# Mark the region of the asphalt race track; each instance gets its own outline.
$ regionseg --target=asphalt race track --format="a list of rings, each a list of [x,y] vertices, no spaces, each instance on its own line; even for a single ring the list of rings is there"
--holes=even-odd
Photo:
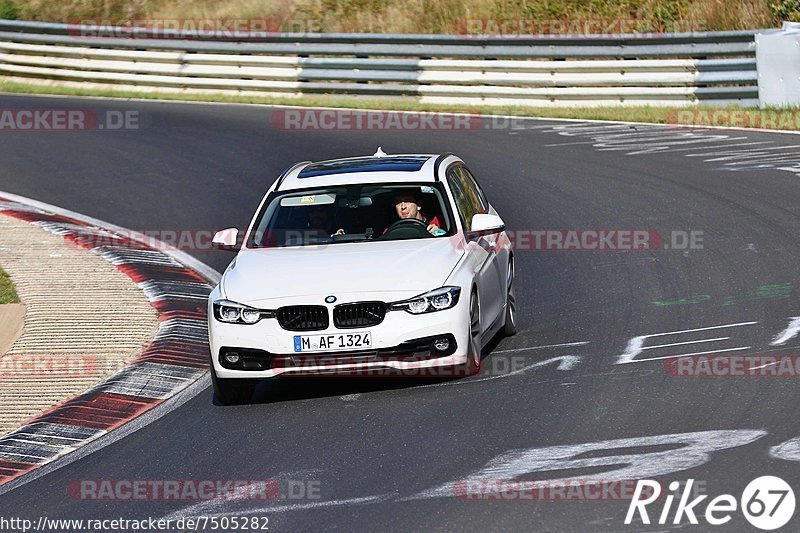
[[[141,127],[135,131],[5,132],[0,133],[0,188],[136,230],[212,230],[246,225],[268,185],[291,162],[372,154],[379,144],[388,153],[452,151],[466,159],[509,228],[518,232],[547,229],[650,230],[662,236],[660,249],[640,251],[516,250],[520,333],[491,347],[479,376],[464,380],[377,379],[370,381],[296,379],[262,386],[253,405],[226,408],[215,403],[210,388],[157,421],[109,446],[0,496],[0,515],[36,518],[133,518],[214,515],[268,517],[270,531],[325,530],[362,531],[661,531],[680,527],[670,525],[624,525],[628,502],[610,496],[602,501],[550,498],[546,501],[475,499],[458,492],[466,479],[549,480],[569,477],[605,480],[658,479],[664,485],[693,478],[707,495],[733,494],[737,499],[751,479],[776,474],[800,490],[800,485],[800,387],[797,377],[705,378],[672,375],[664,364],[680,354],[800,355],[798,282],[800,213],[800,136],[785,134],[531,120],[515,128],[486,127],[463,131],[283,131],[270,123],[271,108],[0,96],[0,108],[139,110]],[[315,495],[271,501],[86,501],[67,493],[71,482],[86,480],[292,480],[316,491]],[[754,531],[738,511],[726,526],[681,526],[696,530]],[[189,251],[221,272],[232,257],[223,251]],[[691,231],[703,239],[694,246],[682,246]],[[656,522],[662,503],[648,509]],[[798,530],[797,517],[785,529]]]

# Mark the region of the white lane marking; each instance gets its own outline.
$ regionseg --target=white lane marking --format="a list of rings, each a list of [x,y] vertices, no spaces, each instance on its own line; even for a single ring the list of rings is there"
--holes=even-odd
[[[706,327],[651,334],[633,337],[629,340],[624,353],[617,356],[617,360],[616,364],[622,364],[631,362],[646,349],[644,345],[645,340],[652,337],[657,337],[687,333],[706,331],[718,329],[729,328],[757,324],[754,320],[753,322],[746,322]],[[706,339],[702,339],[696,342],[701,342]]]
[[[529,347],[510,349],[505,350],[493,351],[492,354],[507,353],[523,351],[543,349],[548,348],[561,347],[565,347],[580,346],[589,344],[589,341],[581,341],[577,342],[574,342],[557,344],[545,345]]]
[[[702,142],[709,142],[704,140],[692,140],[694,141],[689,141],[666,143],[660,143],[649,145],[631,152],[626,153],[625,155],[630,156],[641,155],[655,153],[663,153],[684,150],[673,148],[677,145],[695,145]],[[737,140],[743,138],[734,138],[730,140]],[[694,146],[694,148],[701,148],[698,146]],[[604,150],[609,152],[609,148]],[[603,151],[603,149],[598,149],[599,151]]]
[[[659,138],[641,140],[636,144],[630,144],[626,141],[618,142],[600,142],[595,144],[595,148],[599,151],[619,151],[632,150],[624,155],[638,155],[653,152],[659,152],[671,150],[673,146],[695,145],[703,143],[717,142],[721,140],[733,140],[737,141],[745,139],[747,137],[738,137],[730,138],[727,136],[717,136],[716,138],[702,137],[687,138],[679,141],[671,139],[663,140]]]
[[[660,360],[692,356],[704,355],[723,352],[747,350],[751,348],[750,346],[745,346],[743,347],[739,347],[714,350],[699,352],[656,357],[627,361],[618,364],[636,363]]]
[[[382,495],[348,498],[344,499],[283,504],[253,508],[244,508],[233,511],[224,509],[231,504],[231,499],[213,500],[199,503],[184,509],[175,512],[162,518],[162,520],[176,520],[182,518],[193,518],[201,516],[215,517],[253,515],[297,511],[315,508],[376,503],[392,499],[397,497],[397,493],[391,493]]]
[[[231,510],[221,513],[214,512],[219,506],[231,503],[231,499],[201,502],[163,517],[164,520],[196,516],[201,513],[206,516],[236,516],[305,510],[314,508],[377,503],[390,500],[407,501],[446,497],[469,497],[473,489],[477,487],[477,494],[486,494],[489,487],[483,481],[511,480],[538,472],[607,467],[613,469],[578,477],[570,477],[524,482],[527,489],[546,488],[556,483],[567,484],[573,483],[584,484],[588,481],[606,481],[657,477],[701,466],[709,461],[712,453],[750,444],[766,435],[766,430],[720,430],[617,439],[589,443],[507,451],[490,460],[484,467],[461,480],[454,480],[400,499],[397,493],[323,501],[298,503]],[[770,449],[770,455],[775,458],[790,460],[800,460],[800,439],[794,439]],[[621,454],[613,452],[617,450],[656,447],[657,451]],[[664,446],[681,446],[666,450],[658,450]],[[602,451],[612,452],[603,456],[596,453]],[[584,457],[588,452],[595,452],[593,457]]]
[[[724,161],[739,160],[734,162],[725,163],[718,169],[734,171],[741,170],[776,169],[796,172],[791,168],[800,165],[800,153],[792,151],[796,148],[792,146],[778,146],[774,141],[762,141],[746,142],[750,136],[736,136],[713,130],[718,128],[702,128],[687,130],[683,128],[636,128],[622,129],[618,126],[606,126],[588,127],[581,125],[558,126],[550,127],[549,132],[568,137],[573,137],[571,141],[564,143],[552,143],[546,146],[565,146],[583,144],[591,145],[596,151],[621,151],[626,155],[696,151],[705,152],[698,154],[683,154],[689,157],[703,157],[706,162],[719,164]],[[721,128],[739,132],[746,131],[739,128]],[[730,149],[736,146],[741,148]]]
[[[711,162],[727,162],[726,165],[731,166],[746,164],[751,164],[768,156],[770,161],[778,162],[786,160],[792,161],[797,159],[800,153],[796,152],[776,153],[754,152],[737,156],[730,156],[707,159],[704,161]]]
[[[707,331],[716,329],[720,329],[732,327],[736,327],[748,325],[753,325],[759,323],[756,321],[748,321],[750,322],[745,322],[719,325],[707,327],[697,328],[667,332],[651,334],[649,334],[642,337],[651,337],[671,335],[675,334],[684,333],[690,333],[694,332]]]
[[[800,333],[800,317],[791,317],[790,322],[787,328],[782,332],[776,336],[770,344],[772,346],[777,346],[782,345]]]
[[[634,146],[647,146],[651,144],[682,144],[686,142],[709,142],[724,139],[742,140],[742,137],[732,138],[726,135],[706,136],[693,133],[683,133],[677,134],[664,131],[652,131],[645,133],[640,132],[623,134],[616,133],[609,135],[599,135],[595,137],[596,142],[596,146],[601,147],[607,146],[622,149],[630,147],[631,143],[635,142]]]
[[[588,144],[593,145],[596,141],[575,141],[573,142],[556,143],[548,144],[543,145],[546,147],[559,147],[579,145],[583,145]]]
[[[717,167],[721,170],[732,171],[741,171],[767,169],[774,169],[783,168],[783,164],[800,164],[800,153],[796,154],[798,155],[773,158],[765,161],[765,160],[754,159],[745,161],[724,163],[721,167]]]
[[[708,162],[729,161],[752,159],[759,159],[768,156],[772,159],[779,160],[786,157],[797,158],[800,153],[796,147],[778,146],[774,147],[768,147],[760,148],[744,153],[740,151],[733,151],[727,153],[730,155],[714,154],[718,156],[704,161]],[[772,150],[776,150],[776,152],[769,152]]]
[[[511,450],[493,458],[481,469],[459,480],[454,480],[402,499],[409,500],[457,496],[468,497],[473,483],[478,485],[479,490],[486,490],[487,486],[481,481],[513,480],[521,476],[529,476],[538,472],[551,472],[581,469],[595,469],[595,473],[574,477],[568,477],[524,482],[526,488],[546,488],[554,483],[571,484],[584,484],[588,481],[610,481],[659,477],[701,466],[711,460],[711,453],[748,444],[768,434],[763,430],[716,430],[686,433],[617,439],[589,443]],[[634,453],[613,453],[619,450],[654,447],[658,451]],[[662,446],[683,445],[669,450],[661,450]],[[596,456],[603,451],[609,451],[607,455]],[[585,456],[594,451],[590,457]]]
[[[311,475],[319,476],[323,470],[315,469],[310,469],[293,472],[285,472],[278,474],[269,480],[260,480],[236,487],[230,492],[221,493],[212,498],[198,502],[173,512],[163,519],[175,519],[203,514],[225,514],[226,507],[235,502],[252,501],[255,496],[265,499],[269,497],[270,488],[268,484],[283,480],[302,477],[307,478]],[[286,494],[277,494],[271,497],[278,498]]]
[[[800,437],[796,437],[775,446],[769,449],[769,454],[772,458],[790,461],[800,461]]]
[[[708,157],[717,157],[729,155],[734,156],[742,154],[742,150],[723,150],[715,149],[717,150],[692,154],[686,154],[685,157],[697,157],[701,158]],[[754,142],[750,143],[748,142],[725,145],[721,145],[719,148],[727,148],[737,146],[745,146],[750,147],[759,145],[770,144],[770,145],[775,144],[771,141],[763,141],[759,142]],[[785,146],[780,146],[766,147],[760,146],[755,150],[763,152],[770,150],[785,149]],[[699,149],[704,147],[696,147]]]
[[[652,349],[669,347],[700,343],[727,340],[731,337],[718,337],[720,338],[701,339],[697,340],[680,342],[664,344],[660,345],[646,346],[641,349],[646,350]]]
[[[791,147],[784,146],[761,147],[748,152],[743,152],[740,150],[719,150],[703,153],[686,155],[686,157],[711,157],[714,159],[706,159],[706,161],[717,161],[762,155],[767,155],[766,152],[771,151],[789,150]],[[763,141],[759,143],[746,143],[747,146],[753,146],[757,144],[773,144],[769,141]],[[727,145],[722,148],[730,147]]]
[[[289,504],[270,506],[254,509],[244,509],[240,511],[221,514],[217,516],[238,516],[244,514],[250,515],[255,514],[278,513],[296,511],[316,508],[333,507],[337,506],[366,504],[383,502],[397,497],[397,493],[391,493],[389,494],[343,499]]]
[[[521,374],[533,369],[551,364],[557,362],[559,363],[556,369],[562,371],[567,371],[571,370],[580,362],[581,358],[573,355],[565,355],[534,363],[513,371],[499,375],[484,377],[465,382],[463,383],[474,383],[509,377],[515,375]]]
[[[719,147],[724,148],[743,146],[751,147],[766,144],[773,144],[773,141],[763,141],[759,142],[749,142],[720,144]],[[708,149],[710,147],[704,146],[694,146],[692,147],[672,149],[668,152],[686,152],[691,151]],[[703,154],[687,154],[686,157],[701,157]],[[717,151],[708,153],[711,155],[722,153]]]
[[[633,140],[639,140],[646,141],[649,139],[654,140],[675,138],[673,134],[664,130],[654,130],[650,129],[645,131],[641,130],[632,131],[627,129],[622,133],[610,133],[606,134],[603,132],[592,134],[597,136],[590,141],[573,141],[561,143],[552,143],[543,145],[549,147],[569,146],[587,144],[595,144],[600,140],[617,143],[624,143]],[[687,133],[683,136],[692,136]],[[588,133],[582,132],[583,136]]]
[[[554,363],[558,363],[557,370],[563,371],[567,371],[571,370],[580,362],[581,358],[573,355],[564,355],[537,362],[515,370],[498,375],[490,376],[474,379],[461,379],[456,381],[452,381],[422,385],[415,387],[417,389],[436,387],[455,386],[460,386],[473,384],[498,379],[506,378],[514,375],[518,375],[540,367],[546,366]]]
[[[588,136],[597,134],[610,135],[616,131],[623,132],[645,132],[652,131],[656,128],[651,124],[641,128],[627,127],[623,125],[585,124],[568,124],[564,125],[547,125],[542,127],[560,135],[568,137]]]

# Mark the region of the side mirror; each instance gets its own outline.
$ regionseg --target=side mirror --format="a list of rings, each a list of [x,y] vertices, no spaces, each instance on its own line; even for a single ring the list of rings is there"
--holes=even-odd
[[[239,230],[236,228],[229,228],[220,231],[215,234],[212,240],[212,246],[218,249],[230,251],[239,251],[239,246],[237,243]]]
[[[484,214],[475,214],[472,219],[470,231],[474,233],[489,234],[498,233],[504,230],[505,226],[503,221],[498,215]]]

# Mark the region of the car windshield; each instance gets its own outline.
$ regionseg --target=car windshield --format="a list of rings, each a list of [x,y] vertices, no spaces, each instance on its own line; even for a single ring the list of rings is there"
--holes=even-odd
[[[362,185],[340,186],[287,192],[271,196],[259,214],[247,243],[248,248],[263,248],[330,244],[388,240],[434,238],[453,234],[455,230],[440,183],[424,185]]]

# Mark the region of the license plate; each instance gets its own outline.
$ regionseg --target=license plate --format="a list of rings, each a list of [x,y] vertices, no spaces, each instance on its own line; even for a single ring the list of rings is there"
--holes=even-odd
[[[354,332],[352,333],[347,333],[320,335],[298,335],[294,336],[294,352],[315,352],[341,350],[348,350],[368,348],[372,347],[370,332]]]

